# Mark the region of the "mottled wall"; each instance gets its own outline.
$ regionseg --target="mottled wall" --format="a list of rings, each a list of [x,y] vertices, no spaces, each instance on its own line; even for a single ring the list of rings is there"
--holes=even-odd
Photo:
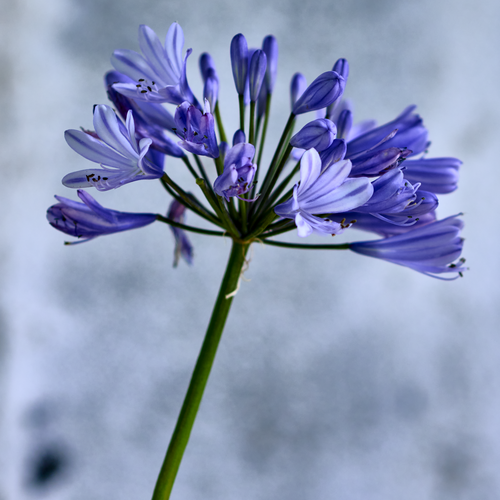
[[[404,268],[342,252],[301,252],[255,245],[249,270],[235,301],[216,363],[178,478],[173,499],[245,499],[496,500],[500,495],[500,433],[498,311],[497,161],[496,143],[500,130],[499,67],[498,56],[500,3],[481,1],[346,1],[159,2],[121,0],[3,0],[0,33],[1,182],[0,311],[0,421],[0,499],[136,500],[150,495],[203,334],[225,264],[230,242],[194,235],[195,265],[171,268],[173,244],[169,229],[159,224],[68,248],[44,220],[53,195],[75,196],[59,183],[62,176],[87,164],[63,142],[64,129],[91,126],[92,104],[107,102],[101,81],[114,48],[136,48],[137,25],[147,23],[162,37],[175,19],[184,29],[187,47],[193,47],[187,75],[197,95],[201,94],[196,57],[205,50],[214,55],[222,81],[221,107],[228,130],[236,128],[237,116],[228,54],[231,36],[242,31],[254,47],[271,32],[280,44],[279,74],[269,144],[275,143],[288,114],[288,82],[293,72],[302,71],[310,81],[343,56],[352,64],[346,95],[355,101],[357,117],[388,120],[414,102],[430,131],[432,156],[458,156],[464,161],[460,191],[441,198],[440,216],[465,211],[465,253],[472,271],[453,284],[434,280]],[[106,206],[129,211],[164,211],[168,203],[158,182],[143,182],[95,197]],[[168,161],[167,168],[187,187],[191,181],[180,162]]]

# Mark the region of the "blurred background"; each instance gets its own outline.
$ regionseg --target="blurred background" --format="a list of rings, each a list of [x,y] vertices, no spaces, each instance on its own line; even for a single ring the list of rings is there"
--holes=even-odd
[[[310,252],[254,245],[251,263],[235,299],[208,387],[171,498],[192,499],[493,500],[500,498],[500,384],[498,223],[487,218],[499,211],[497,142],[500,131],[499,3],[491,0],[443,0],[233,1],[1,0],[0,37],[1,109],[0,254],[0,500],[133,500],[150,498],[216,296],[231,242],[199,235],[190,236],[195,248],[195,265],[172,268],[174,238],[162,223],[71,247],[62,246],[65,236],[49,227],[44,214],[56,194],[75,199],[77,195],[59,182],[67,172],[89,167],[63,140],[64,129],[92,126],[92,105],[107,102],[102,79],[115,48],[138,49],[137,25],[148,24],[163,39],[171,23],[178,20],[193,52],[188,64],[188,79],[196,95],[203,94],[196,58],[205,50],[213,54],[221,80],[220,106],[228,133],[237,127],[237,101],[230,68],[229,47],[232,36],[242,31],[251,46],[259,47],[265,35],[275,34],[281,50],[267,148],[267,161],[289,114],[288,84],[293,73],[300,70],[310,82],[342,56],[350,61],[351,71],[345,96],[354,100],[357,119],[391,120],[409,104],[417,104],[432,139],[430,156],[454,156],[464,160],[459,191],[440,198],[439,217],[465,212],[465,250],[470,272],[455,282],[439,281],[395,265],[346,252]],[[132,183],[114,192],[92,193],[104,206],[124,211],[165,212],[170,201],[157,181]],[[168,159],[170,175],[191,191],[197,191],[180,160]],[[351,229],[349,239],[363,236]],[[190,215],[187,223],[203,224]]]

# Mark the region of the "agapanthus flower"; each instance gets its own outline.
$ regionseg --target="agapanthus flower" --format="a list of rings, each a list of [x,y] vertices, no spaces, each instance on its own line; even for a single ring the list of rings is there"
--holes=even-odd
[[[405,172],[405,178],[412,182],[421,182],[421,188],[439,194],[444,194],[452,192],[458,188],[459,168],[462,162],[455,158],[423,158],[415,160],[411,159],[404,162]]]
[[[178,23],[173,23],[168,30],[164,47],[152,29],[145,25],[139,26],[139,44],[143,55],[131,50],[116,50],[113,54],[111,61],[115,69],[133,79],[136,83],[123,83],[115,84],[114,88],[119,92],[131,98],[159,102],[178,104],[187,101],[194,105],[198,104],[187,82],[186,73],[186,61],[191,52],[189,48],[183,60],[182,53],[184,42],[184,35],[182,29]]]
[[[191,265],[193,261],[193,248],[184,230],[178,227],[170,226],[170,228],[174,236],[175,240],[174,258],[173,265],[176,268],[181,257],[189,264]],[[186,207],[177,200],[173,200],[170,206],[167,216],[168,218],[180,223],[184,223]]]
[[[64,185],[71,188],[94,187],[101,191],[117,188],[127,183],[143,179],[150,179],[162,177],[163,167],[146,158],[152,139],[144,138],[137,141],[135,135],[135,126],[132,111],[128,111],[125,125],[118,119],[114,111],[107,105],[96,105],[94,111],[94,121],[95,135],[79,130],[68,130],[65,134],[65,138],[69,146],[83,157],[101,165],[102,169],[88,169],[74,172],[65,176],[62,181]]]
[[[348,179],[351,167],[350,160],[345,160],[334,163],[322,171],[322,165],[320,157],[316,150],[310,149],[302,155],[300,170],[300,183],[296,184],[293,191],[293,196],[290,200],[275,207],[276,214],[284,218],[294,219],[297,227],[299,236],[306,237],[314,232],[324,235],[341,234],[347,226],[327,218],[323,218],[318,215],[352,210],[366,203],[373,194],[373,186],[367,178]]]
[[[191,153],[215,158],[219,158],[219,150],[215,134],[215,129],[214,118],[210,111],[210,104],[206,99],[203,113],[197,108],[186,101],[179,106],[175,113],[175,119],[176,127],[173,129],[181,140],[178,144]]]
[[[411,155],[415,156],[423,152],[429,146],[427,129],[423,125],[421,117],[414,112],[416,106],[408,106],[400,115],[390,122],[378,127],[369,130],[353,139],[348,141],[347,148],[346,158],[359,161],[368,152],[380,151],[393,147],[407,149],[411,150]]]
[[[58,230],[80,239],[69,244],[84,242],[99,236],[124,231],[141,227],[151,224],[156,220],[156,214],[148,213],[134,213],[122,212],[105,208],[98,203],[92,196],[82,190],[78,190],[77,193],[83,203],[58,196],[54,197],[60,202],[48,208],[47,217],[50,224]]]
[[[380,235],[392,245],[420,234],[429,241],[430,227],[435,227],[438,195],[456,190],[460,161],[454,158],[427,158],[428,132],[414,106],[410,106],[394,119],[380,126],[373,120],[354,122],[351,101],[342,98],[349,74],[349,64],[346,59],[338,59],[330,71],[323,72],[309,86],[301,72],[293,75],[290,86],[291,113],[269,166],[256,164],[262,161],[272,95],[277,75],[278,45],[272,34],[264,38],[261,49],[249,48],[244,34],[235,35],[230,44],[230,59],[239,105],[239,128],[226,134],[217,105],[220,84],[214,60],[206,51],[200,55],[199,64],[203,85],[203,110],[186,82],[186,61],[191,49],[183,57],[184,35],[179,25],[175,23],[169,27],[164,47],[153,31],[145,25],[138,28],[141,54],[127,50],[115,51],[112,58],[115,70],[107,73],[104,84],[117,111],[103,105],[95,106],[93,131],[70,130],[66,132],[67,142],[76,152],[101,166],[68,174],[62,181],[68,187],[93,187],[105,191],[136,180],[161,178],[162,185],[174,199],[167,217],[156,216],[157,220],[171,225],[176,241],[175,265],[180,257],[191,263],[192,248],[186,236],[187,230],[208,234],[229,235],[239,242],[263,241],[296,228],[299,236],[339,234],[352,227]],[[204,195],[207,203],[182,188],[172,179],[175,169],[162,170],[166,156],[181,157]],[[219,227],[216,231],[188,226],[182,222],[188,209]],[[316,117],[293,135],[297,115],[315,111]],[[89,198],[81,192],[85,203],[65,201],[66,205],[88,213]],[[369,242],[351,247],[364,251],[382,248],[382,243]],[[215,160],[211,172],[200,159],[201,155]],[[162,104],[177,104],[174,117]],[[59,216],[59,229],[69,231],[72,224],[62,224]],[[61,203],[49,210],[54,213],[62,212]],[[291,158],[301,162],[290,168]],[[233,196],[247,203],[234,203]]]
[[[223,173],[214,181],[214,189],[215,193],[229,201],[230,198],[235,196],[243,200],[250,201],[240,197],[251,189],[257,166],[251,162],[255,154],[255,147],[247,143],[238,143],[226,152],[224,160],[224,168]]]
[[[455,279],[466,270],[463,259],[458,260],[462,252],[463,240],[460,235],[464,222],[456,216],[452,216],[445,219],[427,224],[402,234],[379,240],[350,243],[350,249],[357,253],[381,259],[410,268],[427,275],[442,279]],[[450,278],[444,278],[441,274],[455,274]]]
[[[137,138],[149,138],[152,142],[150,148],[167,155],[181,158],[185,153],[171,136],[173,133],[172,128],[175,128],[175,123],[174,116],[169,113],[162,104],[151,102],[132,99],[116,91],[113,87],[114,84],[131,82],[130,78],[116,71],[110,71],[105,76],[105,84],[109,98],[122,118],[126,120],[128,112],[132,111],[136,134]],[[167,134],[168,130],[172,134]]]

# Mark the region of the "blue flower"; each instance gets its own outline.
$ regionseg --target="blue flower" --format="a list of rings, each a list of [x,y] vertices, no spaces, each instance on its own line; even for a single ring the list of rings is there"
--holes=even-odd
[[[366,203],[373,194],[373,186],[367,178],[348,178],[351,168],[350,161],[344,160],[333,163],[322,171],[322,164],[318,152],[314,149],[310,149],[302,155],[300,170],[300,183],[296,184],[293,191],[293,196],[290,200],[275,207],[276,214],[282,217],[294,219],[297,227],[299,237],[306,237],[315,232],[323,235],[332,234],[341,234],[348,225],[319,217],[320,214],[325,214],[350,211]]]
[[[238,143],[228,150],[224,159],[224,168],[223,173],[214,181],[214,189],[215,193],[229,201],[230,197],[235,196],[245,201],[254,201],[241,198],[241,195],[245,194],[251,189],[256,169],[256,165],[251,162],[255,154],[255,147],[247,143]]]
[[[455,279],[466,270],[463,259],[458,260],[462,252],[463,240],[460,235],[463,226],[463,222],[456,215],[445,219],[421,226],[402,234],[379,240],[350,243],[350,249],[357,253],[381,259],[413,269],[426,275],[442,279]],[[452,273],[456,276],[446,278],[439,275]]]
[[[133,112],[136,136],[140,138],[148,138],[152,140],[151,148],[170,156],[181,157],[186,154],[165,131],[171,131],[175,126],[175,121],[173,116],[164,108],[162,104],[145,101],[137,101],[117,92],[112,86],[116,83],[130,83],[131,79],[124,75],[116,71],[110,71],[105,76],[105,84],[109,98],[122,118],[126,120],[127,115],[130,110]]]
[[[143,179],[161,178],[164,169],[146,158],[152,140],[146,137],[137,142],[135,135],[135,126],[131,110],[127,112],[126,126],[118,119],[114,111],[107,105],[97,105],[94,110],[94,126],[96,133],[96,137],[88,133],[77,130],[69,130],[65,132],[65,138],[69,146],[78,153],[91,161],[101,164],[102,169],[88,169],[71,173],[65,176],[62,181],[64,185],[71,188],[94,187],[101,191],[117,188],[127,183]]]
[[[419,191],[420,183],[413,185],[405,179],[401,168],[387,172],[372,183],[374,190],[372,198],[364,205],[356,209],[357,212],[368,213],[385,221],[398,225],[405,225],[414,224],[417,219],[414,217],[437,209],[438,202],[437,197],[432,193]]]
[[[415,160],[408,160],[404,162],[405,172],[405,178],[412,182],[420,182],[423,189],[439,194],[444,194],[452,192],[457,189],[459,176],[458,171],[462,162],[455,158],[424,158]]]
[[[400,115],[390,122],[378,127],[369,130],[353,139],[348,141],[347,148],[346,158],[359,161],[368,152],[379,151],[393,147],[400,149],[410,149],[412,157],[421,153],[429,146],[427,129],[423,126],[423,122],[420,116],[413,112],[417,106],[408,106]]]
[[[173,267],[177,267],[180,257],[181,257],[190,265],[193,263],[193,248],[184,230],[173,226],[169,226],[175,238],[175,243]],[[173,200],[168,211],[167,217],[179,223],[183,223],[185,218],[185,213],[186,207],[176,200]]]
[[[204,113],[187,101],[181,104],[176,110],[175,115],[176,128],[173,129],[181,140],[178,144],[191,153],[215,158],[219,158],[219,150],[216,139],[214,118],[210,111],[210,105],[207,99],[205,103]]]
[[[47,212],[47,219],[53,227],[71,236],[84,239],[67,244],[81,243],[102,235],[124,231],[145,226],[156,220],[156,214],[148,213],[130,213],[117,211],[104,208],[92,198],[89,194],[82,190],[78,190],[77,194],[84,203],[74,201],[63,197],[55,196],[59,203],[50,207]]]
[[[146,25],[141,25],[139,29],[139,44],[143,55],[131,50],[116,50],[113,54],[111,61],[115,69],[133,79],[136,83],[123,83],[115,84],[114,88],[119,92],[131,98],[159,102],[165,102],[175,104],[180,104],[185,101],[199,105],[188,85],[186,75],[186,65],[187,57],[192,53],[190,48],[183,60],[182,51],[184,44],[184,37],[182,29],[178,23],[173,23],[168,30],[164,47],[161,43],[155,32]]]

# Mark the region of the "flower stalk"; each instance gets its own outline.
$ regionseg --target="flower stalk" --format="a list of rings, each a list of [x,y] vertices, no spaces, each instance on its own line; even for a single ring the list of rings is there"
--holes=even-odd
[[[165,500],[169,499],[180,464],[189,439],[194,422],[198,411],[226,321],[234,296],[234,292],[237,290],[249,245],[233,242],[225,272],[206,333],[188,388],[163,464],[161,468],[153,495],[152,500]]]

